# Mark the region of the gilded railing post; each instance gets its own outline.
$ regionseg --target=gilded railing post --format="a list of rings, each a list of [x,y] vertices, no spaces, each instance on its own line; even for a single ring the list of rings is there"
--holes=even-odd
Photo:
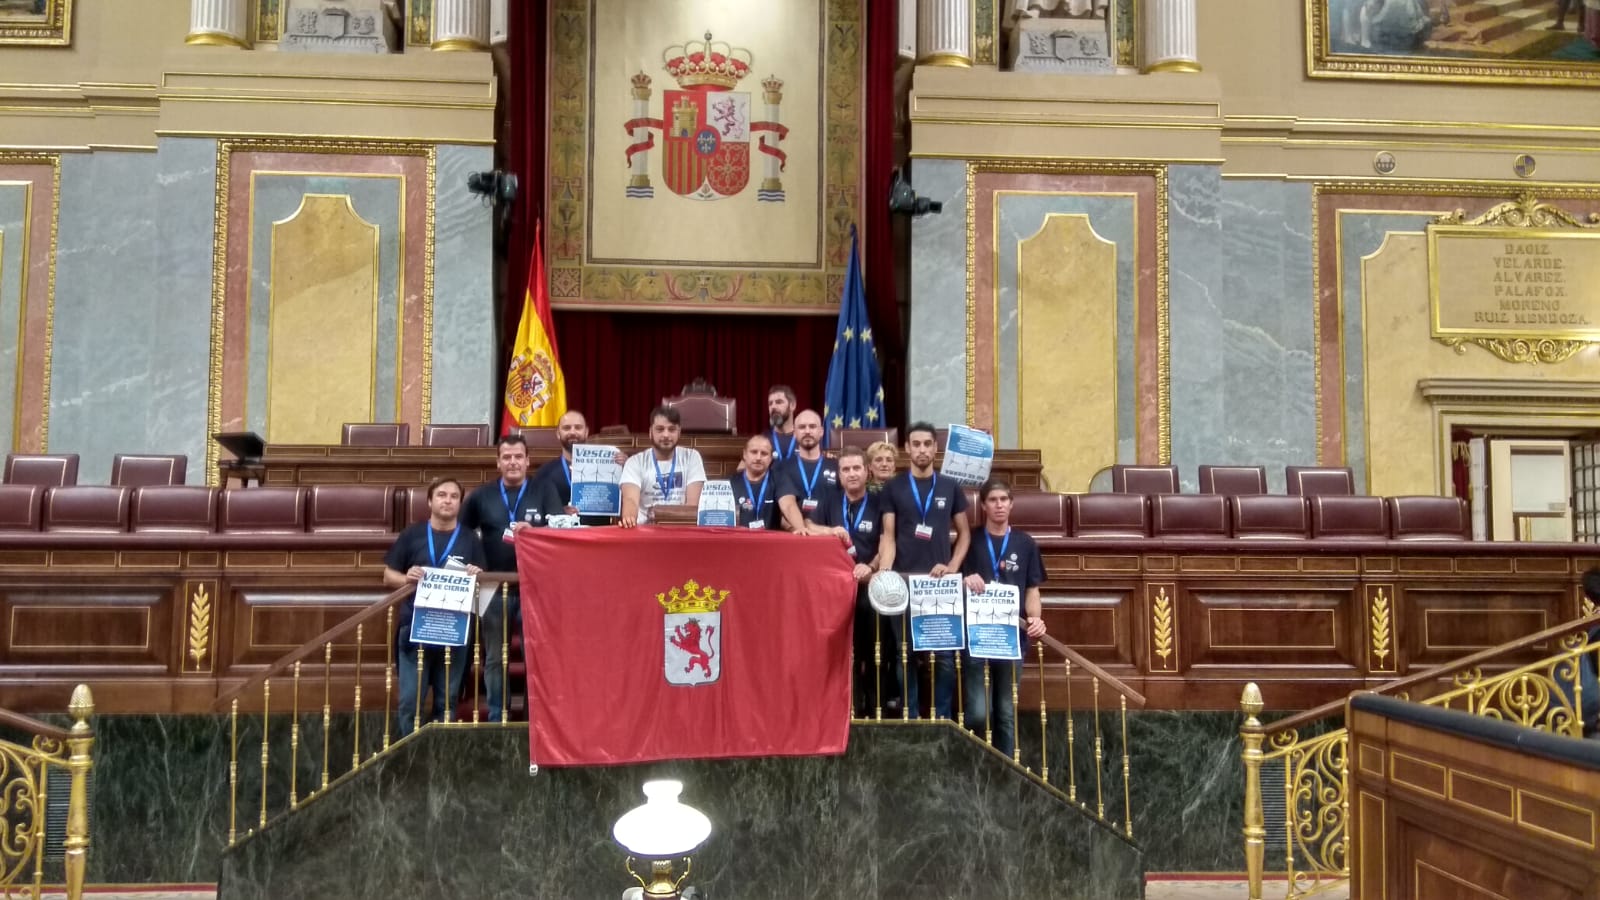
[[[69,712],[75,720],[68,739],[70,755],[67,763],[71,780],[64,850],[66,900],[81,900],[86,872],[86,857],[89,845],[88,824],[88,781],[92,763],[91,752],[95,737],[89,721],[94,712],[93,696],[87,685],[81,684],[75,687],[69,703]]]
[[[1248,683],[1241,697],[1241,708],[1247,717],[1240,732],[1243,745],[1242,758],[1245,770],[1244,822],[1243,831],[1248,887],[1248,900],[1262,900],[1265,841],[1264,811],[1262,802],[1260,772],[1263,759],[1261,724],[1257,717],[1263,708],[1262,696],[1256,683]]]

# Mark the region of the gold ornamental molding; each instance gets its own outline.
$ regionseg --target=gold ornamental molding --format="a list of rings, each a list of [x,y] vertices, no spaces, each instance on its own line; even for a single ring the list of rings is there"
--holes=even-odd
[[[1370,650],[1368,667],[1370,672],[1395,672],[1396,668],[1393,656],[1392,609],[1391,598],[1392,586],[1379,585],[1370,587],[1368,597]]]
[[[1592,344],[1600,343],[1600,299],[1588,288],[1600,282],[1600,214],[1590,213],[1584,220],[1525,191],[1514,200],[1499,204],[1470,220],[1462,209],[1439,217],[1427,227],[1432,337],[1464,354],[1468,345],[1476,345],[1507,362],[1556,364],[1565,361]]]
[[[1172,597],[1167,591],[1172,585],[1150,585],[1149,590],[1154,591],[1149,596],[1151,623],[1151,653],[1150,666],[1152,671],[1175,672],[1179,668],[1176,653],[1176,628]]]

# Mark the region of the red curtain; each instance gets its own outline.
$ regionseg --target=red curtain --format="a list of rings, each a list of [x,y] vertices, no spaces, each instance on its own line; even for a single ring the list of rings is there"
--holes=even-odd
[[[620,313],[556,310],[555,316],[570,407],[584,411],[593,429],[613,424],[628,424],[633,431],[646,431],[649,410],[664,396],[673,395],[696,377],[704,377],[720,394],[738,399],[738,425],[742,433],[752,433],[766,426],[766,388],[777,383],[793,386],[801,406],[821,408],[836,320],[826,316],[772,316],[745,314],[690,314]]]
[[[704,377],[723,394],[738,398],[740,429],[753,432],[765,423],[765,388],[774,383],[790,384],[804,406],[820,407],[837,323],[833,316],[613,313],[556,309],[555,328],[571,406],[585,411],[593,427],[620,423],[643,431],[649,408],[696,377]],[[895,241],[887,208],[888,184],[894,165],[894,84],[898,17],[893,3],[867,3],[863,182],[864,280],[883,372],[889,422],[902,420],[904,343],[895,288]],[[509,77],[503,165],[516,174],[522,186],[507,235],[506,290],[501,300],[502,338],[497,368],[501,384],[528,277],[535,217],[542,216],[546,178],[548,0],[508,3]]]

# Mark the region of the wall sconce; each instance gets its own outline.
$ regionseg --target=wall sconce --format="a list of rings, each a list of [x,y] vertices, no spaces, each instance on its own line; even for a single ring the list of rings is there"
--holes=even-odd
[[[688,855],[703,843],[711,834],[711,823],[703,813],[678,801],[683,785],[677,780],[655,780],[642,785],[647,802],[619,817],[613,828],[614,840],[630,853],[624,868],[639,882],[639,888],[631,888],[622,896],[647,900],[679,900],[683,884],[690,874],[691,861]],[[648,876],[639,874],[632,866],[635,858],[651,862]],[[684,870],[674,879],[674,860],[683,858]]]

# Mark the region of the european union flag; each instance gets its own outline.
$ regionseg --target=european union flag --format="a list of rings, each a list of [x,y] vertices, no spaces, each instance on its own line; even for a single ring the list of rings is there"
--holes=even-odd
[[[826,386],[824,415],[829,431],[845,428],[882,428],[885,419],[880,370],[874,347],[861,274],[856,229],[851,227],[852,247],[841,302],[835,342]]]

